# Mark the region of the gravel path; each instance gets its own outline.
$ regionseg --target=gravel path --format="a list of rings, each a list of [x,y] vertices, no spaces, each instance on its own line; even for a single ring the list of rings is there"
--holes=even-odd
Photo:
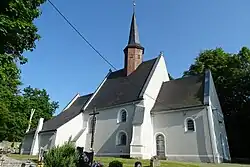
[[[32,163],[28,164],[27,161],[22,161],[11,158],[4,155],[3,154],[0,158],[0,167],[30,167],[34,164]],[[22,166],[22,164],[27,164],[24,166]]]

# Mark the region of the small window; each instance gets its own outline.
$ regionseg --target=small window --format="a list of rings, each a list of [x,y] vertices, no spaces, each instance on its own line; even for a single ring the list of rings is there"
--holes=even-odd
[[[117,145],[126,145],[127,141],[127,136],[125,132],[119,132],[117,140],[118,140],[117,143]]]
[[[128,121],[127,120],[127,111],[125,109],[121,109],[118,113],[117,119],[117,123],[120,123]]]
[[[127,113],[124,109],[121,114],[121,122],[126,122]]]
[[[188,131],[194,131],[195,130],[194,127],[194,121],[190,119],[187,121],[187,127]]]
[[[193,119],[191,118],[187,118],[185,121],[185,131],[195,131],[195,123]]]

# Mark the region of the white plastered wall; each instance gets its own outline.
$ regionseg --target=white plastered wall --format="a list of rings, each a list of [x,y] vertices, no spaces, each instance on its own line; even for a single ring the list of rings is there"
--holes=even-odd
[[[139,152],[133,152],[133,150],[136,150],[135,148],[131,147],[131,153],[130,153],[132,157],[138,157],[138,156],[144,159],[148,159],[152,156],[154,151],[153,144],[153,129],[152,118],[150,113],[153,106],[161,88],[163,82],[168,81],[169,81],[169,78],[164,58],[163,56],[159,56],[157,60],[158,62],[154,68],[155,68],[153,72],[150,77],[150,80],[146,82],[146,87],[143,91],[143,95],[144,101],[143,99],[143,104],[145,108],[144,113],[144,118],[143,122],[139,127],[138,125],[133,127],[133,129],[136,129],[141,132],[140,145],[143,145],[137,147],[142,147],[141,149],[137,149]],[[137,136],[132,136],[135,137]]]
[[[80,131],[83,127],[83,114],[81,113],[74,118],[69,121],[57,129],[55,144],[57,147],[58,145],[60,146],[73,139]],[[63,111],[66,112],[68,111]]]

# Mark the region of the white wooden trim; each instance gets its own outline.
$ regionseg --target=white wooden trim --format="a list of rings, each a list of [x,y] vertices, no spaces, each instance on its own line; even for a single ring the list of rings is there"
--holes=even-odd
[[[74,103],[76,99],[80,97],[80,94],[78,92],[73,98],[65,107],[62,111],[62,112],[66,110]]]
[[[108,77],[112,72],[110,70],[109,72],[101,83],[93,94],[83,108],[84,111],[88,106],[92,100],[101,88],[107,79]]]

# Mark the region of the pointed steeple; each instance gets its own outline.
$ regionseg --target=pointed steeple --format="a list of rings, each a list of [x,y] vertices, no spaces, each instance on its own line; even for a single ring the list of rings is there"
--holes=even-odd
[[[130,31],[128,45],[140,45],[139,37],[138,26],[137,27],[135,12],[133,12],[132,20],[131,22]]]
[[[144,49],[141,45],[139,39],[139,35],[137,23],[136,22],[135,9],[134,7],[130,29],[129,38],[128,43],[124,50],[125,58],[124,67],[125,73],[127,76],[134,72],[141,63],[142,63],[143,59]]]

